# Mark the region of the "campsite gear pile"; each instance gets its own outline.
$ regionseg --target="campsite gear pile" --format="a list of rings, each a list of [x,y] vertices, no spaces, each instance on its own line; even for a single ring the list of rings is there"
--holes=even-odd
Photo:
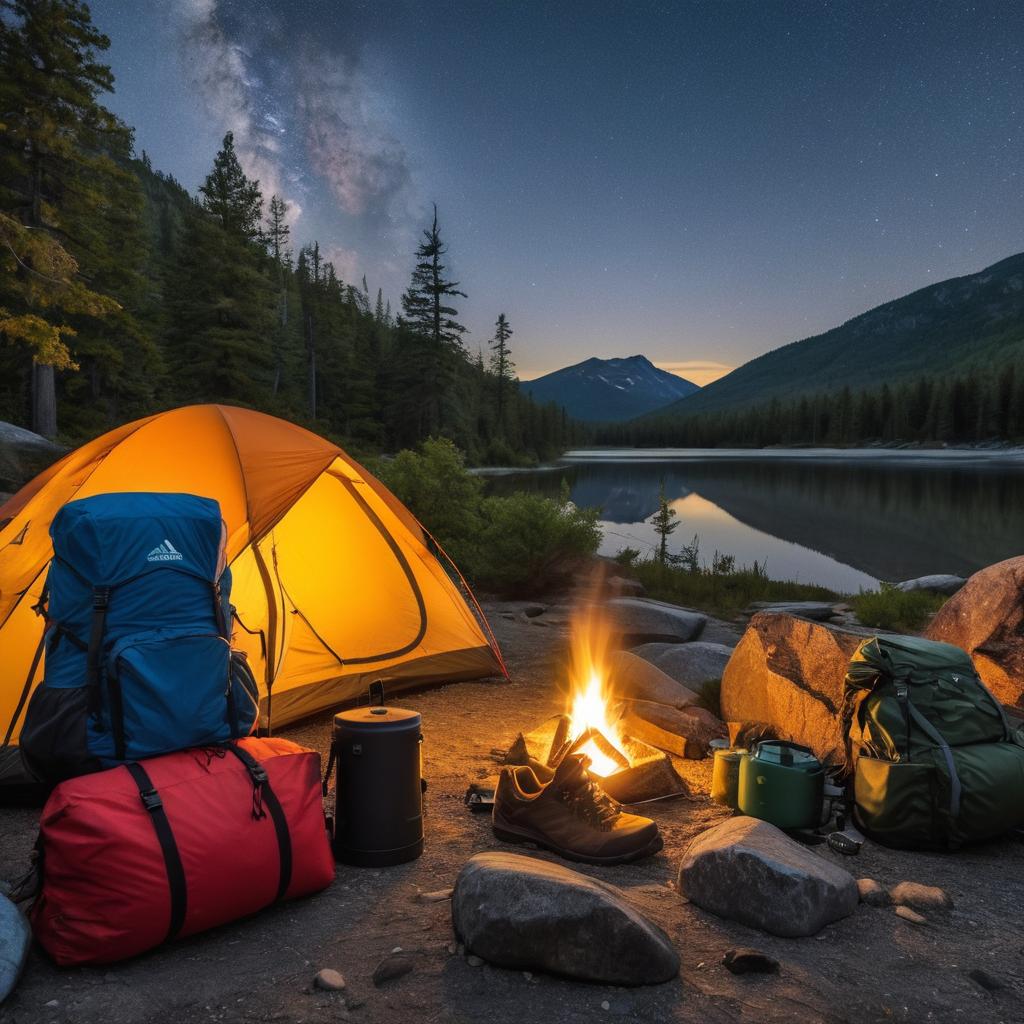
[[[337,773],[332,820],[333,849],[337,860],[359,866],[389,866],[413,860],[422,854],[424,837],[422,795],[427,785],[422,776],[421,748],[422,740],[420,713],[383,704],[383,685],[377,681],[370,690],[372,704],[335,715],[329,759],[321,789],[326,798],[331,774]]]
[[[598,780],[588,771],[589,759],[568,745],[552,770],[533,761],[525,765],[507,765],[502,768],[494,796],[493,831],[498,840],[513,843],[534,843],[572,861],[607,865],[631,862],[658,852],[663,844],[657,825],[653,820],[626,812],[602,789]]]
[[[317,891],[330,883],[334,873],[320,796],[320,755],[286,741],[249,738],[259,716],[256,685],[242,657],[231,651],[230,575],[225,568],[225,532],[217,501],[186,494],[111,493],[65,504],[52,523],[53,559],[38,611],[46,616],[45,678],[32,697],[22,738],[23,752],[33,769],[56,786],[43,809],[38,849],[42,888],[30,914],[36,937],[61,965],[114,961],[255,911],[278,900]]]
[[[783,829],[811,828],[819,824],[822,813],[825,776],[825,768],[809,748],[788,741],[762,740],[740,757],[737,792],[737,806],[742,813],[767,821]]]
[[[18,746],[27,701],[43,673],[44,659],[37,645],[42,630],[31,606],[38,604],[52,549],[48,529],[62,507],[74,499],[120,491],[181,492],[205,495],[217,501],[226,526],[226,560],[232,571],[231,603],[236,607],[234,646],[243,651],[259,686],[264,727],[272,713],[275,728],[359,698],[373,680],[387,676],[389,695],[409,687],[503,674],[500,656],[483,619],[471,610],[472,597],[433,540],[393,494],[337,445],[298,426],[257,411],[218,405],[197,405],[167,411],[119,427],[73,451],[0,506],[0,801],[27,778]],[[159,533],[142,553],[142,561],[169,538],[177,553],[188,554],[176,541]],[[116,602],[126,596],[115,590],[109,614],[117,616]]]
[[[843,724],[855,803],[854,820],[867,835],[881,843],[898,848],[953,849],[1024,826],[1024,731],[1011,728],[1003,709],[980,679],[969,656],[958,647],[915,637],[883,636],[863,642],[851,661],[845,683]]]

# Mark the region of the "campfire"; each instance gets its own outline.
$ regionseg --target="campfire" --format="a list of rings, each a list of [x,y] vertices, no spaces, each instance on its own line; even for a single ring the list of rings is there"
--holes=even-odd
[[[624,803],[636,803],[676,796],[686,791],[667,753],[624,733],[609,670],[616,637],[603,616],[599,604],[582,606],[573,619],[567,714],[555,717],[524,737],[513,749],[520,756],[525,753],[550,764],[568,741],[589,758],[591,773],[600,779],[602,787],[614,798]]]

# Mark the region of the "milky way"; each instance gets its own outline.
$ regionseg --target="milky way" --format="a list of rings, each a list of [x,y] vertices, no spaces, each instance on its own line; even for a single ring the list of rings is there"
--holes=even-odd
[[[225,130],[234,130],[248,171],[290,201],[296,241],[318,238],[349,280],[366,279],[396,302],[411,269],[411,251],[431,200],[438,202],[455,272],[470,297],[461,304],[471,349],[487,340],[498,312],[506,310],[516,330],[516,362],[525,377],[592,356],[644,354],[683,373],[688,365],[731,366],[787,341],[818,332],[882,301],[944,277],[967,273],[1024,248],[1024,90],[1024,5],[1007,3],[716,3],[374,3],[177,0],[163,4],[93,0],[93,17],[112,40],[110,58],[119,85],[110,105],[136,128],[137,146],[191,189],[199,185]]]

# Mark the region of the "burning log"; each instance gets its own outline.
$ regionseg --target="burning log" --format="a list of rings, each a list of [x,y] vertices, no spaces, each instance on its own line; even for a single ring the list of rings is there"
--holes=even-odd
[[[651,745],[689,759],[699,759],[707,756],[711,739],[727,736],[727,731],[723,723],[710,712],[703,708],[689,707],[678,709],[648,701],[638,700],[626,700],[621,702],[622,712],[620,726],[624,733]]]

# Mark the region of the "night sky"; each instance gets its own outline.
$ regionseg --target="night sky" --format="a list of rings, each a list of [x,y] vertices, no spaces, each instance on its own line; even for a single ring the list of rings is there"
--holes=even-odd
[[[919,2],[582,2],[318,2],[314,0],[94,0],[93,18],[113,41],[108,56],[118,83],[109,105],[136,129],[136,147],[191,190],[203,180],[225,131],[233,128],[247,171],[294,204],[294,237],[299,244],[317,237],[346,280],[382,287],[395,308],[409,277],[418,232],[436,199],[454,271],[469,296],[460,306],[471,350],[487,342],[499,311],[508,312],[520,375],[527,378],[587,357],[642,354],[699,382],[766,350],[825,329],[879,303],[936,280],[976,270],[1024,248],[1024,4]]]

